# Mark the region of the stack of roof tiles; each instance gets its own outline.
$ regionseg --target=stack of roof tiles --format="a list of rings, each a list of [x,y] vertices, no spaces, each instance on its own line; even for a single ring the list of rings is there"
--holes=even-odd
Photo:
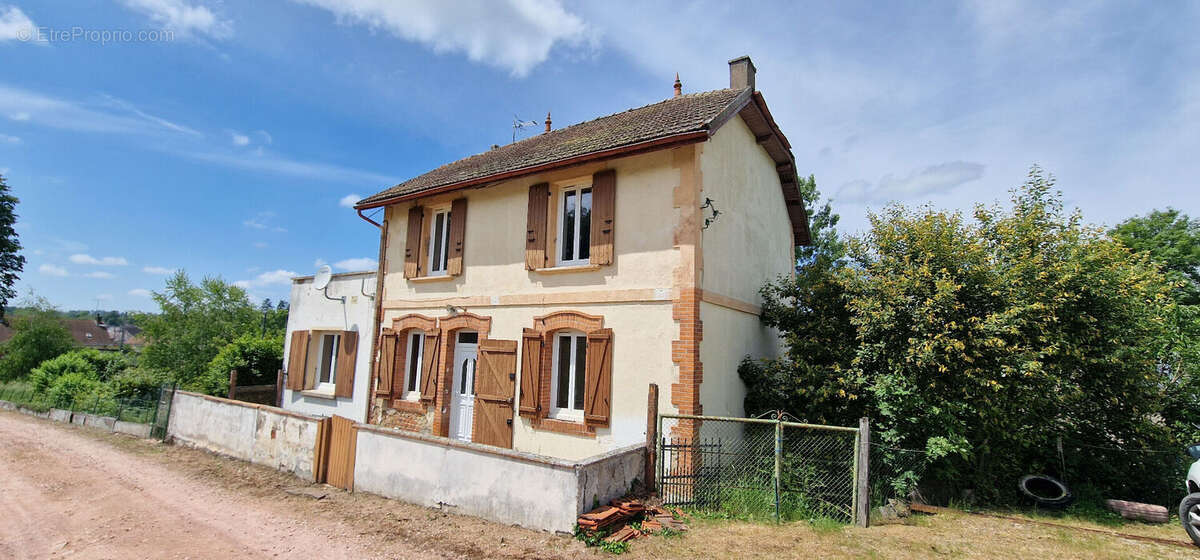
[[[620,499],[581,515],[577,521],[579,528],[589,533],[604,532],[609,535],[604,539],[609,542],[624,542],[648,535],[666,528],[682,531],[687,529],[685,524],[675,518],[671,512],[660,506],[648,506],[638,500]],[[635,528],[630,524],[636,521],[641,521],[640,529]]]

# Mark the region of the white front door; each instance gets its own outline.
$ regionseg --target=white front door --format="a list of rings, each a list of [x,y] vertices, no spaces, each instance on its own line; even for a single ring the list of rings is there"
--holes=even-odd
[[[454,372],[451,405],[451,434],[454,439],[468,442],[472,440],[473,412],[475,396],[475,374],[477,358],[477,350],[478,334],[473,332],[460,332],[457,336],[454,354]]]

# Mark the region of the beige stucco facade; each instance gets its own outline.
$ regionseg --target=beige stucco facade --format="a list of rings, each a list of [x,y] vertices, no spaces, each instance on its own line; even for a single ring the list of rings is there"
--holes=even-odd
[[[648,385],[660,386],[659,412],[679,412],[671,393],[681,384],[679,343],[688,341],[689,318],[680,316],[681,294],[704,293],[698,312],[704,334],[697,351],[704,370],[700,396],[705,414],[741,415],[744,391],[735,369],[744,356],[767,357],[778,351],[777,335],[761,326],[757,315],[758,289],[768,279],[790,272],[792,265],[792,227],[784,206],[776,166],[741,119],[734,117],[706,142],[631,156],[398,203],[386,207],[386,242],[380,327],[389,328],[396,319],[415,314],[444,321],[462,312],[489,319],[487,339],[521,341],[523,329],[534,327],[534,318],[560,311],[575,311],[603,318],[603,327],[612,329],[612,388],[610,421],[588,433],[551,430],[515,412],[519,395],[514,400],[512,447],[517,451],[575,460],[645,441]],[[568,271],[525,269],[525,245],[529,186],[545,181],[554,187],[585,181],[602,169],[616,169],[614,258],[612,264]],[[464,196],[468,200],[461,275],[436,279],[405,279],[403,274],[408,210],[415,204],[436,209]],[[698,231],[705,214],[691,206],[710,197],[722,215],[707,230]],[[395,406],[385,399],[375,399],[372,420],[389,425],[388,407]],[[439,432],[433,409],[421,421],[408,424],[412,430]],[[549,247],[556,247],[552,225]],[[441,414],[452,413],[443,402]]]

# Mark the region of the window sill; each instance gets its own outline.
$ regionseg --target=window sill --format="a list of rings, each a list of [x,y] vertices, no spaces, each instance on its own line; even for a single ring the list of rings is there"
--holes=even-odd
[[[572,421],[562,420],[546,417],[548,418],[534,418],[531,426],[535,429],[565,434],[595,438],[596,435],[594,427],[584,423],[583,421]]]
[[[300,392],[303,397],[317,398],[322,399],[334,400],[337,398],[334,393],[330,392],[326,392],[311,390],[305,390]]]
[[[556,274],[578,272],[587,272],[600,270],[603,265],[593,264],[585,264],[583,265],[579,265],[563,266],[540,268],[534,270],[534,272],[541,274]]]
[[[444,275],[434,276],[426,276],[413,278],[409,278],[408,281],[412,283],[432,283],[452,280],[456,277],[448,274]]]

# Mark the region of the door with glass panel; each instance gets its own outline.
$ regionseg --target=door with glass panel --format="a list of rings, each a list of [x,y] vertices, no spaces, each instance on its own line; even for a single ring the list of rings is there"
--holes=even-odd
[[[475,376],[477,360],[478,333],[470,331],[460,331],[457,335],[454,350],[454,365],[451,410],[451,437],[463,441],[472,441],[472,432],[475,396]]]

